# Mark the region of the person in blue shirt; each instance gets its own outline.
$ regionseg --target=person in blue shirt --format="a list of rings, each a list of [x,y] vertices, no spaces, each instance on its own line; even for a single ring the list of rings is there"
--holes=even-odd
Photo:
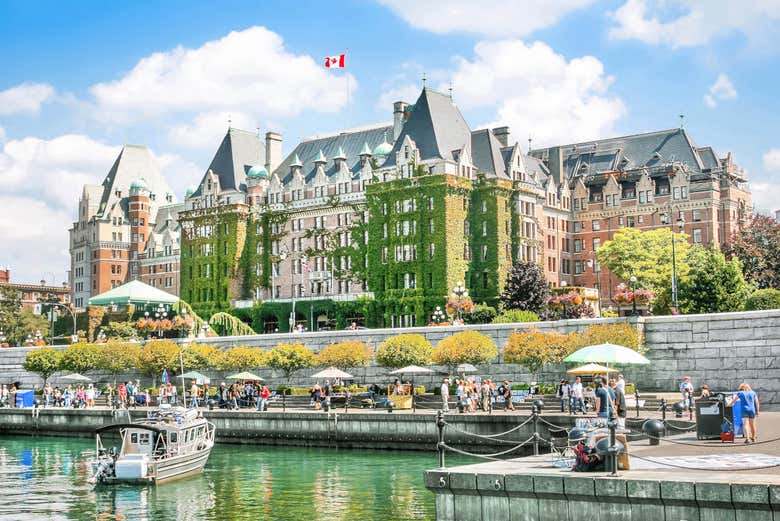
[[[608,418],[610,410],[614,410],[614,404],[612,395],[606,386],[604,380],[599,378],[596,382],[598,386],[595,391],[596,401],[596,410],[598,417],[604,418]]]
[[[756,434],[755,419],[758,415],[760,407],[758,396],[747,383],[742,383],[739,387],[737,392],[730,403],[733,406],[737,401],[741,402],[742,411],[743,427],[745,435],[745,443],[756,442]]]

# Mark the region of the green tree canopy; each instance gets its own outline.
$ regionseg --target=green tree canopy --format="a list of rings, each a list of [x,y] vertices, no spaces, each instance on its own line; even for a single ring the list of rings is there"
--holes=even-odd
[[[44,347],[31,350],[27,355],[23,363],[23,368],[28,371],[38,374],[42,378],[45,385],[49,377],[60,369],[60,364],[62,356],[60,352],[50,347]]]
[[[431,344],[423,335],[417,334],[400,334],[389,338],[380,345],[376,353],[376,359],[378,363],[384,367],[396,369],[410,365],[424,366],[429,364],[431,360],[432,350]]]
[[[99,364],[100,354],[100,346],[83,342],[79,342],[69,345],[62,353],[61,366],[63,370],[71,371],[81,373],[97,369]]]
[[[114,321],[107,324],[101,328],[108,339],[113,340],[127,340],[137,338],[141,338],[135,326],[134,322],[129,321],[121,322]]]
[[[153,383],[156,383],[156,378],[162,375],[163,370],[175,371],[179,366],[178,354],[180,349],[176,343],[168,340],[153,340],[148,342],[139,349],[136,355],[135,362],[135,366],[139,371],[153,379]]]
[[[264,365],[266,355],[265,351],[259,348],[246,346],[237,346],[228,349],[224,352],[221,358],[220,368],[224,370],[235,371],[244,371],[256,368]]]
[[[672,251],[672,239],[674,235],[677,280],[681,281],[690,269],[687,260],[691,246],[687,240],[687,235],[683,233],[673,233],[668,227],[645,231],[634,228],[622,228],[614,234],[613,238],[602,245],[596,252],[599,263],[608,269],[618,280],[629,281],[632,275],[637,278],[636,287],[652,290],[657,297],[655,311],[659,313],[666,313],[670,304],[669,298],[662,298],[671,292],[671,281],[673,272]]]
[[[313,352],[300,343],[289,344],[287,343],[280,343],[268,352],[266,359],[266,365],[272,369],[281,370],[284,374],[286,379],[290,379],[297,371],[313,366],[315,356]]]
[[[368,365],[373,355],[371,348],[363,342],[359,341],[345,341],[332,344],[321,350],[316,356],[316,364],[320,366],[334,366],[341,369]]]
[[[96,368],[111,373],[114,378],[114,384],[116,384],[117,375],[133,368],[140,348],[138,344],[129,342],[125,342],[114,340],[110,340],[105,344],[97,347]]]
[[[740,259],[745,278],[759,288],[771,288],[780,289],[780,223],[768,216],[759,215],[753,217],[748,226],[743,227],[730,238],[726,251],[730,257],[736,257]]]
[[[182,347],[182,356],[185,369],[189,370],[194,369],[212,369],[219,368],[222,364],[223,351],[211,344],[199,344],[194,342],[190,344]]]
[[[33,336],[39,329],[44,336],[48,337],[49,325],[47,319],[42,316],[34,314],[30,309],[23,308],[21,302],[21,295],[18,290],[5,286],[0,286],[0,328],[6,338],[6,342],[10,345],[21,345],[28,335]]]
[[[503,309],[508,310],[516,309],[530,311],[538,314],[545,310],[550,293],[546,278],[542,267],[534,262],[517,262],[508,274],[504,290],[500,298]]]
[[[727,262],[723,253],[716,249],[706,248],[697,245],[691,250],[688,260],[690,267],[688,274],[681,282],[679,288],[679,307],[685,313],[712,313],[742,310],[750,292],[750,288],[743,275],[740,261],[736,257]]]
[[[504,362],[522,364],[529,370],[536,380],[537,375],[541,368],[550,363],[561,361],[566,356],[568,336],[561,333],[555,332],[543,332],[533,328],[522,331],[515,332],[510,335],[503,351]]]
[[[745,305],[745,310],[757,310],[780,309],[780,290],[769,288],[755,290],[748,298]]]

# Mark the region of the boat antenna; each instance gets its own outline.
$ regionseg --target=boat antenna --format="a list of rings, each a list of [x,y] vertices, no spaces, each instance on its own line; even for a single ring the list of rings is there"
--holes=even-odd
[[[180,344],[179,348],[180,370],[180,375],[182,383],[182,397],[184,404],[184,408],[187,409],[186,392],[186,387],[184,375],[183,358],[182,352],[183,348]]]

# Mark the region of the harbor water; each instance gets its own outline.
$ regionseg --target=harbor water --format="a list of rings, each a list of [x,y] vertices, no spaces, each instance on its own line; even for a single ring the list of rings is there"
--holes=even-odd
[[[88,482],[91,470],[88,462],[95,452],[92,440],[43,437],[0,437],[0,521],[55,520],[311,520],[434,520],[435,516],[433,495],[423,487],[423,470],[438,466],[435,452],[423,453],[272,447],[248,445],[216,445],[202,475],[155,486],[107,486],[95,488]]]

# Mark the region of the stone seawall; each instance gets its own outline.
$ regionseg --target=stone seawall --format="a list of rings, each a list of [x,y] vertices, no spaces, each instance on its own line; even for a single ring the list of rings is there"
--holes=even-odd
[[[640,391],[675,391],[683,375],[691,375],[696,388],[705,383],[716,389],[733,390],[743,381],[749,382],[765,404],[780,404],[780,310],[681,316],[573,320],[527,324],[500,324],[465,326],[489,335],[502,347],[512,332],[529,326],[566,333],[581,330],[594,323],[634,323],[646,336],[647,356],[653,363],[648,366],[626,367],[621,368],[629,381],[636,382]],[[444,337],[463,329],[452,327],[426,327],[422,328],[386,329],[224,337],[199,340],[220,346],[247,345],[270,348],[281,342],[299,341],[316,351],[334,342],[358,338],[376,347],[385,339],[402,332],[423,334],[434,344]],[[20,366],[30,348],[0,348],[0,382],[20,380],[26,388],[41,384],[41,379],[23,370]],[[480,373],[498,380],[508,379],[513,382],[530,382],[532,377],[523,366],[504,363],[500,355],[494,362],[480,367]],[[350,370],[359,383],[377,382],[385,383],[391,378],[384,367],[371,366]],[[539,376],[540,381],[555,382],[566,373],[563,365],[553,365],[545,368]],[[258,368],[256,372],[274,386],[285,383],[281,374],[266,368]],[[314,371],[303,371],[291,382],[296,385],[308,385],[313,382],[308,376]],[[415,377],[415,383],[431,388],[439,381],[438,377]],[[108,381],[112,378],[107,374],[89,373],[98,381]],[[226,373],[203,371],[217,381]],[[137,374],[127,374],[122,378],[137,378]],[[61,383],[56,374],[52,382]]]
[[[418,450],[435,452],[438,439],[435,414],[421,414],[351,411],[347,413],[333,410],[329,413],[308,411],[271,412],[204,410],[204,416],[216,425],[216,441],[220,443],[309,446],[326,447]],[[32,409],[0,409],[0,434],[23,434],[74,437],[92,437],[96,428],[114,423],[127,422],[129,413],[131,420],[145,418],[145,409],[113,411],[106,409],[39,409],[35,416]],[[481,434],[493,434],[507,431],[517,426],[528,417],[526,413],[502,414],[491,415],[469,415],[449,414],[444,417],[454,428],[446,431],[447,443],[466,448],[473,452],[489,452],[507,449],[507,445],[461,434],[457,431]],[[501,439],[521,443],[533,434],[533,424],[529,423]],[[574,418],[570,416],[544,415],[545,421],[565,427],[573,426]],[[540,422],[540,435],[547,440],[550,436],[547,428]],[[517,450],[518,455],[523,455],[523,450]]]

